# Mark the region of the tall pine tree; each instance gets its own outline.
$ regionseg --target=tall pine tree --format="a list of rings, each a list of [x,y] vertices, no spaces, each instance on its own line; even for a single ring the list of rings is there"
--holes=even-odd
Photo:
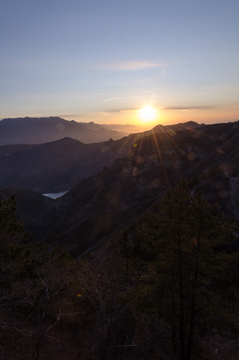
[[[219,327],[223,322],[224,316],[230,308],[226,305],[231,295],[230,302],[231,304],[235,293],[232,289],[230,275],[230,256],[219,250],[224,245],[232,241],[234,228],[232,222],[226,222],[221,215],[214,215],[200,192],[193,198],[185,180],[174,189],[170,189],[163,199],[160,209],[159,214],[146,214],[148,222],[146,226],[142,226],[137,233],[137,246],[141,247],[137,251],[145,265],[154,273],[154,280],[151,284],[151,302],[162,320],[167,323],[167,328],[170,329],[174,355],[180,354],[180,360],[190,360],[192,356],[192,350],[195,340],[210,333],[213,327]]]

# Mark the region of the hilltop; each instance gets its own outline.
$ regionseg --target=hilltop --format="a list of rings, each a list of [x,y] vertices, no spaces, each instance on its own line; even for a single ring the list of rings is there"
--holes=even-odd
[[[186,130],[172,131],[167,128],[165,130],[148,136],[142,136],[130,146],[127,156],[116,159],[112,156],[111,163],[102,170],[87,178],[79,180],[77,184],[66,194],[61,198],[55,200],[47,207],[42,206],[42,213],[28,220],[24,218],[26,227],[34,220],[36,225],[34,229],[36,239],[44,239],[50,243],[55,245],[59,243],[69,248],[75,256],[107,237],[117,229],[133,219],[143,214],[144,210],[154,206],[161,198],[170,186],[174,186],[184,178],[188,179],[193,193],[200,189],[216,211],[223,211],[227,217],[238,216],[239,212],[238,194],[239,190],[239,171],[238,158],[239,122],[222,124],[206,125]],[[22,217],[21,203],[18,207],[18,216]],[[26,203],[27,207],[29,197],[25,189]],[[18,198],[18,188],[11,190],[16,193]],[[112,141],[118,150],[118,143]],[[34,206],[32,200],[28,207]]]

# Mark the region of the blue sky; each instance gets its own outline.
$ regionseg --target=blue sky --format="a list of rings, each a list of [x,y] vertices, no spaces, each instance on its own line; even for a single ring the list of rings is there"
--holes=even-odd
[[[149,104],[158,110],[154,121],[158,123],[175,123],[181,121],[193,120],[206,123],[239,120],[239,0],[222,1],[218,0],[176,0],[161,1],[147,0],[96,1],[58,0],[1,0],[0,9],[0,80],[0,118],[31,116],[58,116],[79,121],[92,121],[100,123],[140,123],[139,109]]]

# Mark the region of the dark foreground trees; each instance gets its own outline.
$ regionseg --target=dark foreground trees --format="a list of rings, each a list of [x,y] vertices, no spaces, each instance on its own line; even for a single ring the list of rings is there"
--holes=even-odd
[[[0,358],[7,359],[40,359],[40,351],[42,341],[48,331],[61,322],[63,318],[74,319],[79,315],[75,305],[78,301],[75,295],[76,289],[72,274],[75,270],[75,262],[70,256],[68,252],[59,246],[50,251],[47,244],[40,242],[33,242],[31,237],[26,233],[23,226],[16,218],[16,204],[15,197],[13,196],[7,200],[0,198]]]
[[[193,345],[204,336],[212,334],[215,329],[222,331],[235,331],[234,325],[230,320],[234,318],[232,314],[236,300],[236,268],[233,264],[233,256],[222,251],[223,246],[233,241],[233,222],[225,222],[222,216],[213,214],[200,192],[193,198],[184,180],[180,185],[170,191],[166,194],[160,207],[159,214],[146,214],[147,221],[137,231],[132,238],[131,244],[124,231],[118,246],[118,253],[126,258],[127,270],[129,266],[129,254],[140,266],[143,274],[141,283],[138,288],[138,303],[142,303],[142,309],[146,308],[149,314],[154,313],[160,320],[171,340],[172,348],[172,355],[175,359],[188,360],[192,359]]]
[[[22,225],[17,222],[15,215],[16,206],[14,198],[0,201],[0,357],[11,359],[41,359],[128,360],[159,360],[187,360],[216,359],[203,350],[203,355],[198,354],[203,338],[219,334],[222,338],[230,340],[238,335],[237,329],[238,311],[238,263],[236,255],[228,255],[221,249],[233,240],[234,222],[225,222],[222,216],[213,214],[210,208],[200,193],[192,197],[186,183],[182,183],[167,193],[162,201],[156,214],[146,214],[143,218],[126,229],[110,244],[102,246],[81,260],[73,260],[67,252],[58,247],[49,252],[47,244],[32,242],[24,232]],[[219,357],[235,359],[238,357]]]

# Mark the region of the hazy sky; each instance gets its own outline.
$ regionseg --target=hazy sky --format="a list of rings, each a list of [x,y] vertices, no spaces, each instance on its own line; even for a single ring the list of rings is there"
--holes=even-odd
[[[59,116],[80,121],[92,121],[100,123],[135,123],[140,120],[138,109],[150,104],[157,109],[156,123],[172,123],[191,120],[207,122],[239,120],[239,0],[233,0],[124,0],[118,1],[110,0],[0,0],[0,118],[31,116]]]

